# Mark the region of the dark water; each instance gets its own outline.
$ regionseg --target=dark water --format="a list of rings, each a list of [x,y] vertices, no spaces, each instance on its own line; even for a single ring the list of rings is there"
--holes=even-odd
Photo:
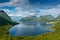
[[[34,36],[44,33],[48,32],[52,32],[53,31],[48,28],[50,28],[54,25],[50,24],[46,24],[46,22],[44,26],[44,23],[42,24],[38,22],[34,23],[21,23],[12,27],[9,31],[9,34],[12,36]]]

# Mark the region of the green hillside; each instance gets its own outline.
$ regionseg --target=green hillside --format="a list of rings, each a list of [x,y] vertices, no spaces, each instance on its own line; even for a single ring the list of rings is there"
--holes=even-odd
[[[12,22],[0,16],[0,26],[9,25],[7,24],[12,24]]]
[[[8,30],[13,26],[11,25],[7,25],[5,26],[0,26],[0,40],[18,40],[23,39],[23,37],[11,36],[10,37]]]
[[[14,26],[16,22],[13,22],[10,17],[6,14],[7,13],[2,10],[0,10],[0,25],[5,25],[12,24],[13,25],[14,23]],[[17,24],[18,24],[18,23],[17,22]]]
[[[4,10],[0,10],[0,17],[2,17],[10,21],[11,21],[11,19],[6,13]]]
[[[56,17],[56,21],[60,22],[60,15]]]

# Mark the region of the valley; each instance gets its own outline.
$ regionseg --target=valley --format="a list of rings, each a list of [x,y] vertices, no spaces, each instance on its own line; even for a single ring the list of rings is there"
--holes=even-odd
[[[57,18],[55,18],[50,15],[48,16],[46,15],[46,16],[43,16],[43,17],[41,16],[40,18],[38,18],[34,16],[31,16],[31,17],[26,17],[19,20],[19,21],[23,22],[23,23],[26,22],[26,23],[30,23],[31,24],[31,23],[33,24],[34,22],[41,22],[42,24],[47,23],[47,24],[54,24],[54,26],[50,29],[53,30],[52,32],[44,33],[43,34],[40,34],[36,36],[11,36],[11,35],[9,35],[9,31],[8,31],[10,28],[12,28],[12,26],[19,24],[18,22],[12,21],[12,19],[5,12],[1,10],[0,13],[1,15],[0,15],[0,40],[60,40],[60,16],[57,17]],[[33,23],[32,23],[33,22]],[[30,25],[31,26],[31,25]]]

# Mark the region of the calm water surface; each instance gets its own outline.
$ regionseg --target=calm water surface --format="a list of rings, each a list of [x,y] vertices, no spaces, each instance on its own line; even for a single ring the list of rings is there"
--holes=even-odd
[[[20,24],[14,26],[9,30],[9,34],[12,36],[34,36],[44,33],[53,31],[48,28],[50,28],[54,25],[50,24],[46,24],[46,23],[42,25],[42,24],[38,22],[34,23],[21,23],[20,21]]]

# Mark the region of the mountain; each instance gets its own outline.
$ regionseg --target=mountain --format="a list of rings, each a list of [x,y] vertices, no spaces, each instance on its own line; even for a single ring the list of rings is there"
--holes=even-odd
[[[20,21],[25,22],[39,22],[44,21],[48,22],[56,20],[55,19],[53,16],[49,15],[44,15],[46,16],[41,16],[38,18],[35,16],[30,16],[22,18]]]
[[[60,23],[60,15],[56,17],[56,21],[59,21]]]
[[[2,17],[10,21],[11,21],[11,18],[6,14],[7,13],[2,10],[0,10],[0,17]]]
[[[6,25],[10,24],[15,25],[16,22],[13,22],[9,16],[2,10],[0,10],[0,25]]]
[[[13,21],[12,20],[3,10],[0,10],[0,40],[13,40],[11,36],[10,38],[9,31],[9,29],[14,25],[19,24]]]
[[[54,21],[55,18],[53,16],[49,15],[44,15],[46,16],[41,16],[39,17],[39,21],[49,21],[47,22],[51,21]]]
[[[37,17],[35,16],[27,16],[29,17],[25,17],[20,20],[20,21],[25,22],[36,22],[37,21]]]
[[[5,25],[11,24],[13,23],[8,20],[2,17],[0,17],[0,26]]]

